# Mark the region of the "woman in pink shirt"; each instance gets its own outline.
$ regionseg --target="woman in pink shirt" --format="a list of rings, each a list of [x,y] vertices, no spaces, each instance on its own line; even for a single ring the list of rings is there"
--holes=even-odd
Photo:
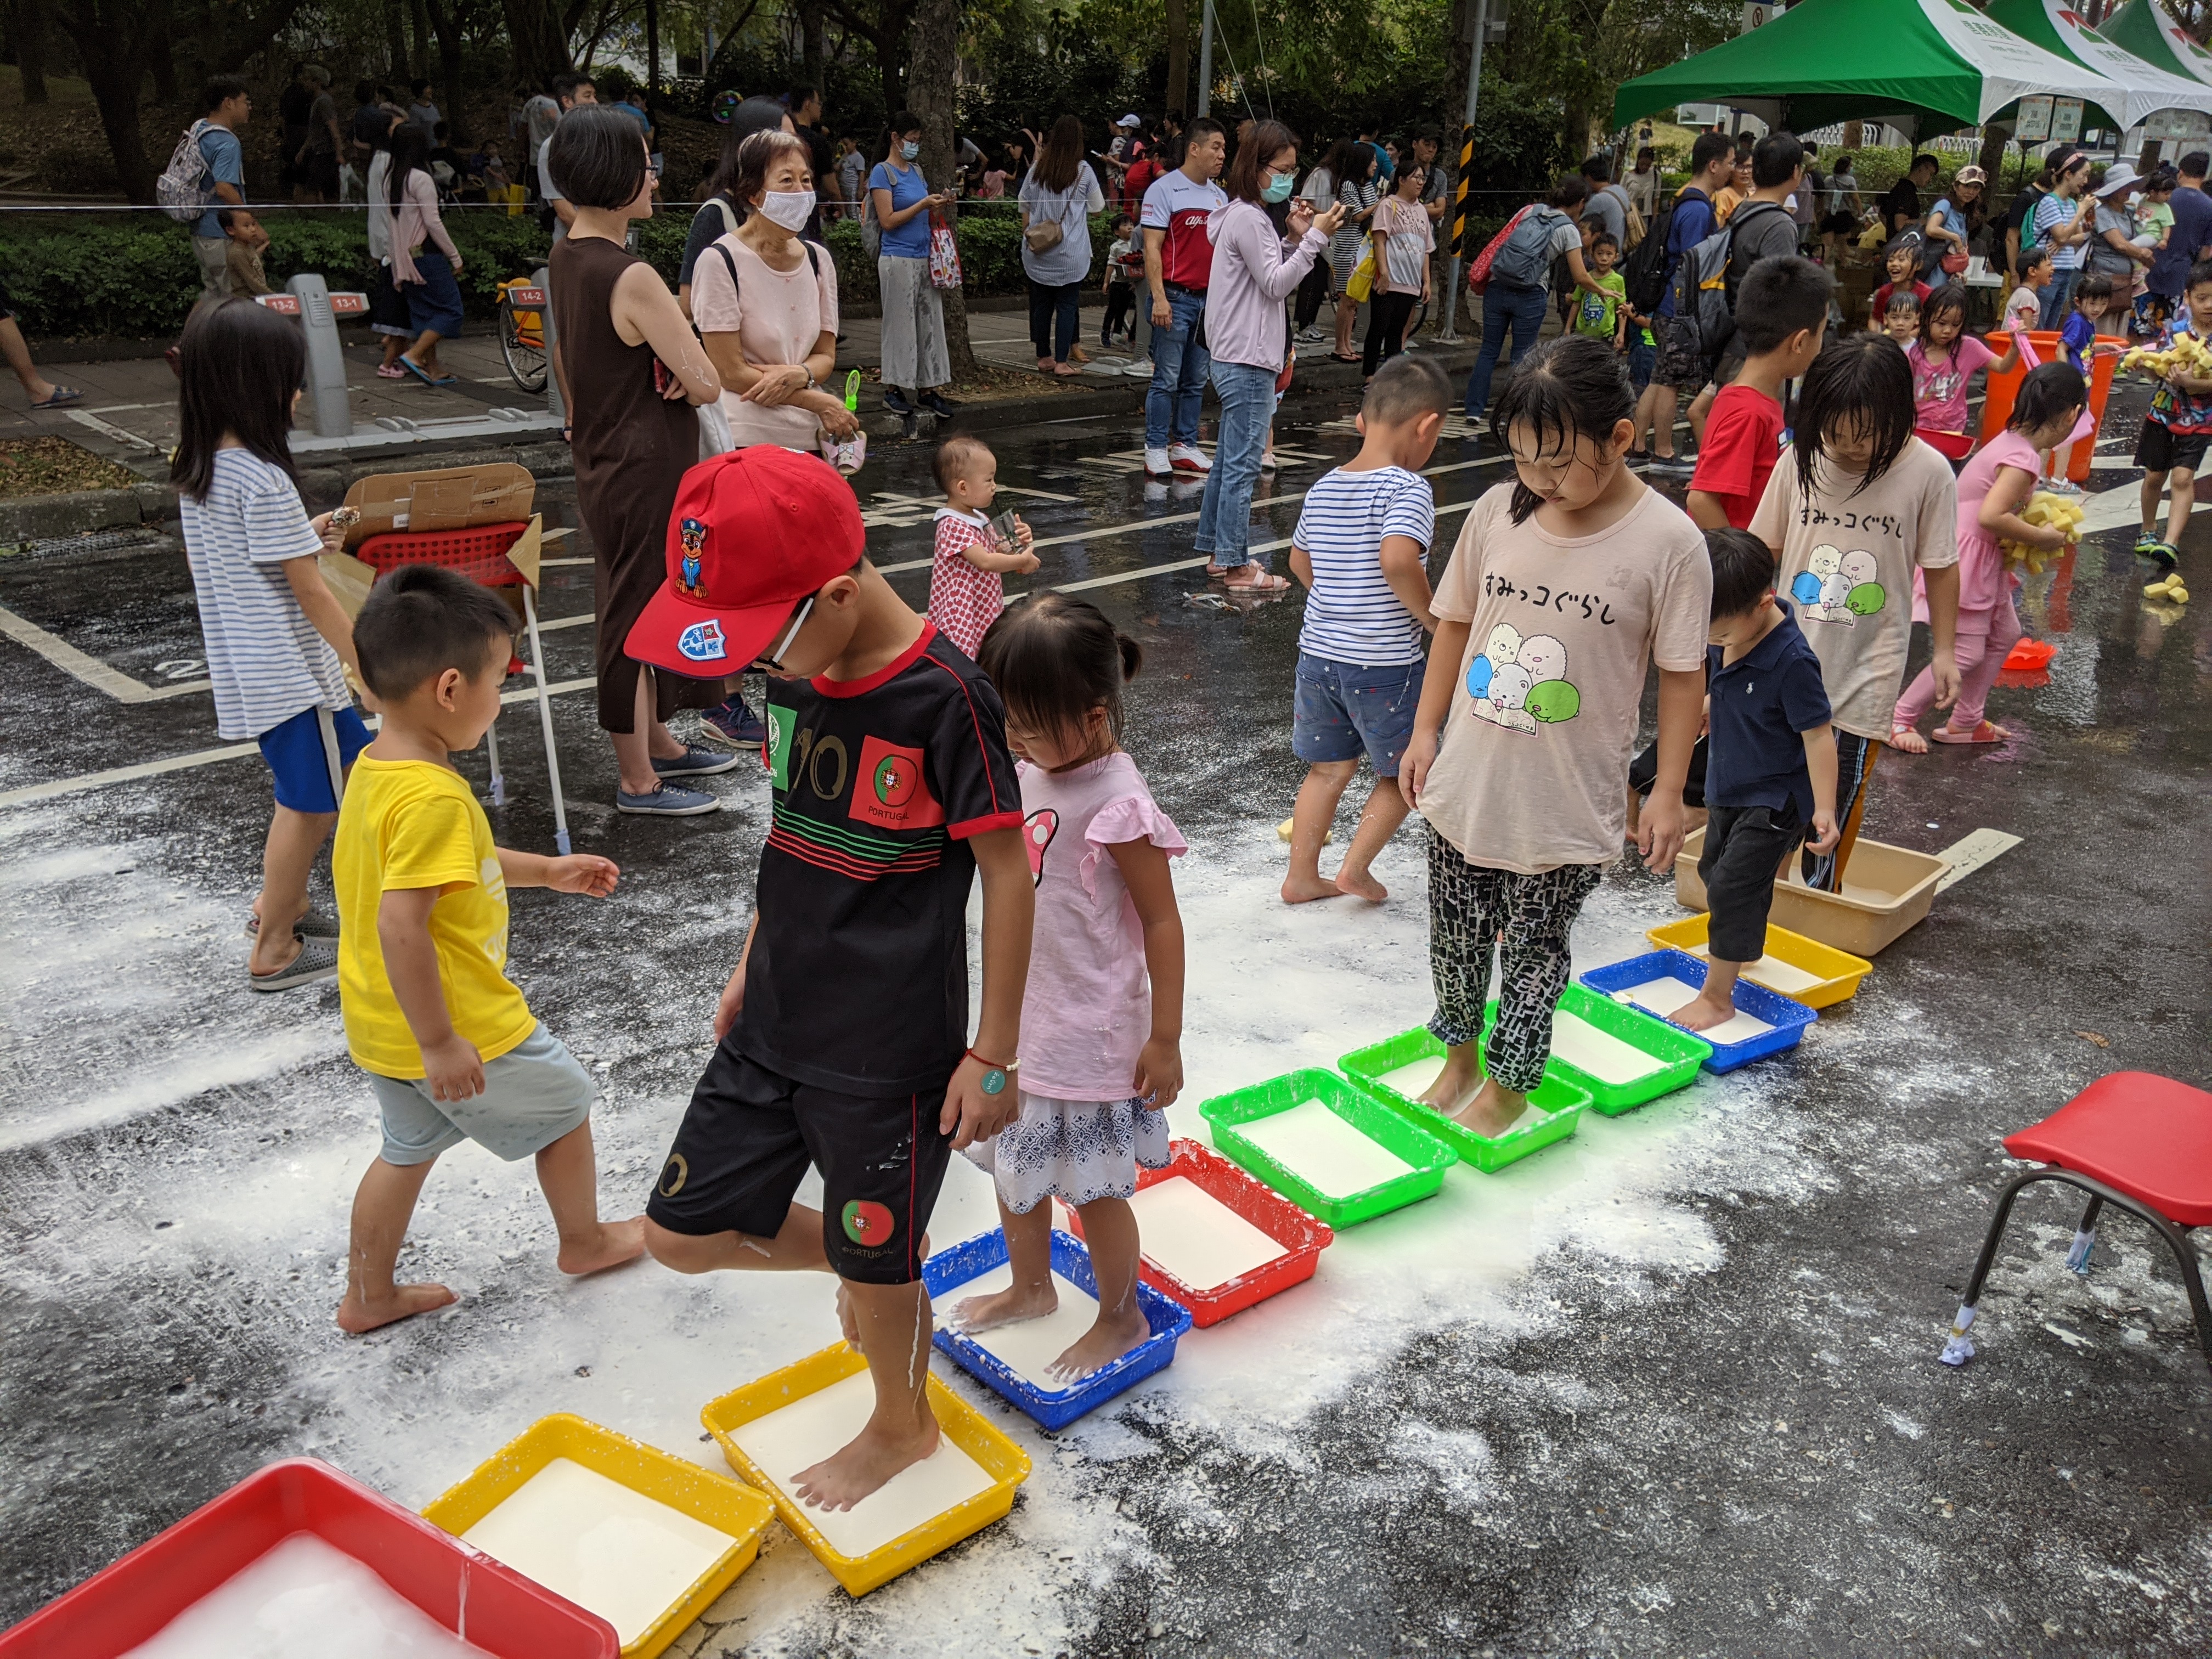
[[[456,278],[464,263],[440,216],[435,183],[428,170],[429,136],[420,127],[407,123],[395,129],[391,141],[392,158],[386,180],[387,199],[392,213],[390,260],[392,283],[406,300],[416,340],[396,361],[400,369],[431,386],[453,386],[458,378],[442,368],[436,352],[440,339],[456,337],[463,322],[462,301]]]

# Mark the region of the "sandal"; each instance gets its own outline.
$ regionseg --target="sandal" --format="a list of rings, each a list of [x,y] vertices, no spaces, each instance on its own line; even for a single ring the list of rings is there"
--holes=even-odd
[[[1969,733],[1963,734],[1954,732],[1947,724],[1937,727],[1931,734],[1933,742],[1958,745],[1985,745],[1996,744],[2013,736],[2009,731],[1984,719]]]
[[[1224,586],[1232,592],[1270,593],[1286,591],[1290,585],[1287,579],[1261,569],[1252,580],[1240,582],[1231,577],[1224,580]]]
[[[1331,361],[1347,363],[1358,363],[1363,361],[1358,356],[1341,354],[1332,351],[1328,355]]]
[[[57,386],[53,393],[47,398],[33,402],[29,406],[33,410],[51,410],[62,408],[82,401],[82,394],[81,391],[73,387]]]
[[[1896,752],[1911,755],[1925,755],[1929,750],[1928,741],[1912,726],[1898,726],[1893,729],[1887,746]]]

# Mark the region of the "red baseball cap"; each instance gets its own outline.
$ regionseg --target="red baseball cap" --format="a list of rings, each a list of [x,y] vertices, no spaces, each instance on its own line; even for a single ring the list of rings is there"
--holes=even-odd
[[[690,468],[681,481],[665,539],[668,580],[649,602],[624,641],[624,653],[637,660],[696,679],[741,672],[773,644],[799,602],[850,570],[865,550],[865,532],[854,490],[831,465],[813,455],[761,443],[710,459]]]

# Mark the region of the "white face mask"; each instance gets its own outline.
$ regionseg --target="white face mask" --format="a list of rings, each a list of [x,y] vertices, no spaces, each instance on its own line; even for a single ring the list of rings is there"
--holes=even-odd
[[[787,230],[797,232],[804,227],[814,209],[817,199],[811,191],[769,191],[765,192],[758,210],[771,222]]]

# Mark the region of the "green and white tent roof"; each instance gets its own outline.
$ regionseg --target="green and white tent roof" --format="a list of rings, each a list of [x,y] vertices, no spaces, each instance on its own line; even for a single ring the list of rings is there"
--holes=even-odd
[[[2129,3],[2106,19],[2100,33],[2134,55],[2166,71],[2212,85],[2212,52],[2194,40],[2154,0],[2130,0]]]
[[[2124,89],[2126,109],[2114,112],[2124,128],[2136,127],[2158,109],[2181,109],[2212,112],[2212,84],[2155,66],[2088,27],[2082,16],[2063,0],[1991,0],[1985,15],[2031,43],[2085,66]]]

